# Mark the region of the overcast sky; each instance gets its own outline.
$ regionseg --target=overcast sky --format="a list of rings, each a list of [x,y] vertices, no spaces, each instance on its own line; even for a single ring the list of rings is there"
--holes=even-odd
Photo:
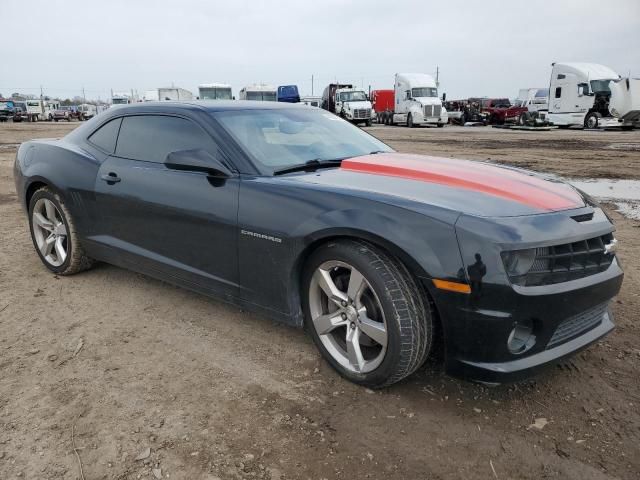
[[[623,75],[640,76],[640,0],[519,1],[395,0],[342,1],[334,0],[293,1],[205,0],[0,0],[2,23],[0,93],[7,95],[18,92],[39,94],[41,84],[46,95],[69,97],[80,95],[84,86],[88,98],[108,98],[111,91],[145,90],[174,84],[197,93],[198,83],[224,82],[232,84],[235,96],[241,87],[256,82],[299,85],[302,94],[311,94],[311,78],[313,74],[316,96],[331,81],[351,82],[367,88],[392,88],[394,72],[434,73],[440,68],[440,90],[452,99],[473,96],[516,96],[519,88],[547,86],[552,61],[585,61],[605,64]]]

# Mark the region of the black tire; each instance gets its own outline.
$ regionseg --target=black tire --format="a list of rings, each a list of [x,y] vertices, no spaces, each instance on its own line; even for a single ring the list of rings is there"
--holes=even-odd
[[[438,128],[442,128],[444,127],[444,123],[438,123],[437,126]]]
[[[57,122],[60,120],[58,118],[54,118],[54,121]]]
[[[370,127],[372,126],[372,122],[371,120],[367,120],[365,123],[365,126]]]
[[[424,363],[431,350],[433,338],[433,317],[430,304],[422,287],[416,282],[402,263],[384,251],[366,242],[357,240],[341,240],[324,244],[312,253],[305,266],[302,279],[302,305],[305,318],[305,326],[321,353],[331,366],[343,377],[355,383],[373,388],[380,388],[396,383],[414,372]],[[387,323],[388,341],[384,358],[377,368],[367,373],[354,372],[344,367],[331,355],[322,342],[311,320],[310,299],[310,289],[313,276],[317,268],[326,261],[335,261],[344,262],[356,268],[364,276],[379,299]]]
[[[409,128],[414,128],[414,125],[411,113],[409,113],[407,117],[406,126]]]
[[[595,112],[591,112],[585,117],[584,124],[584,128],[593,129],[598,128],[599,122],[601,116],[599,113]]]
[[[60,196],[48,187],[42,187],[35,192],[31,198],[29,204],[29,224],[30,232],[34,247],[43,264],[50,270],[59,275],[71,275],[89,269],[94,265],[95,261],[87,256],[79,240],[75,224],[69,212]],[[51,201],[56,207],[61,217],[67,232],[66,239],[66,246],[67,254],[66,259],[60,266],[55,266],[48,262],[43,256],[38,247],[34,232],[33,217],[33,211],[36,204],[41,199],[45,199]]]

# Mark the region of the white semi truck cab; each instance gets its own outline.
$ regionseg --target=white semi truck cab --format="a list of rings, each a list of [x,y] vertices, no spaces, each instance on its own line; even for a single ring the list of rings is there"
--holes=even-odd
[[[627,124],[624,119],[615,118],[611,113],[609,107],[612,92],[610,86],[611,82],[616,82],[621,78],[615,71],[603,65],[588,63],[553,63],[552,68],[549,97],[549,121],[561,128],[567,128],[573,126],[582,126],[586,128],[613,127],[631,128],[633,123]]]
[[[348,121],[355,123],[363,122],[369,127],[375,114],[373,111],[372,105],[364,91],[353,88],[338,88],[335,92],[335,113]]]
[[[434,125],[441,127],[448,122],[447,112],[438,96],[438,90],[435,80],[431,75],[415,73],[395,74],[395,102],[392,120],[393,124],[404,124],[410,127],[421,125]]]

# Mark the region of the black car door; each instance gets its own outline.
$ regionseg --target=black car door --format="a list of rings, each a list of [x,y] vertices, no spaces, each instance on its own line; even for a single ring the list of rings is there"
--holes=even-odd
[[[237,219],[239,180],[235,175],[227,179],[212,178],[207,172],[169,169],[163,162],[170,152],[201,149],[219,159],[224,155],[211,137],[195,121],[183,117],[159,115],[137,115],[123,117],[114,154],[108,157],[101,165],[96,180],[96,201],[100,219],[92,240],[106,246],[115,255],[109,261],[199,290],[221,294],[236,295],[238,276],[237,253]]]

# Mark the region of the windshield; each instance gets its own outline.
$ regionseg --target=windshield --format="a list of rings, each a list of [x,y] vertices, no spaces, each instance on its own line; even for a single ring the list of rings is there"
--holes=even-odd
[[[438,96],[437,92],[437,88],[427,87],[423,87],[421,88],[413,88],[412,91],[412,97],[416,98],[417,97],[436,97]]]
[[[360,91],[353,91],[349,92],[342,92],[338,95],[341,102],[367,101],[367,98],[364,92]]]
[[[276,91],[247,91],[246,94],[246,100],[267,101],[276,101]]]
[[[390,147],[346,121],[322,110],[308,108],[292,108],[290,109],[278,109],[226,111],[212,113],[222,126],[240,145],[259,167],[264,167],[271,172],[313,160],[323,161],[360,156],[379,151],[388,152],[393,151]]]
[[[602,80],[590,80],[591,91],[594,93],[601,93],[610,94],[611,92],[609,87],[610,79],[606,79]]]
[[[232,96],[230,88],[200,88],[200,98],[206,100],[210,100],[208,99],[214,100],[218,99],[225,100],[231,100]]]

